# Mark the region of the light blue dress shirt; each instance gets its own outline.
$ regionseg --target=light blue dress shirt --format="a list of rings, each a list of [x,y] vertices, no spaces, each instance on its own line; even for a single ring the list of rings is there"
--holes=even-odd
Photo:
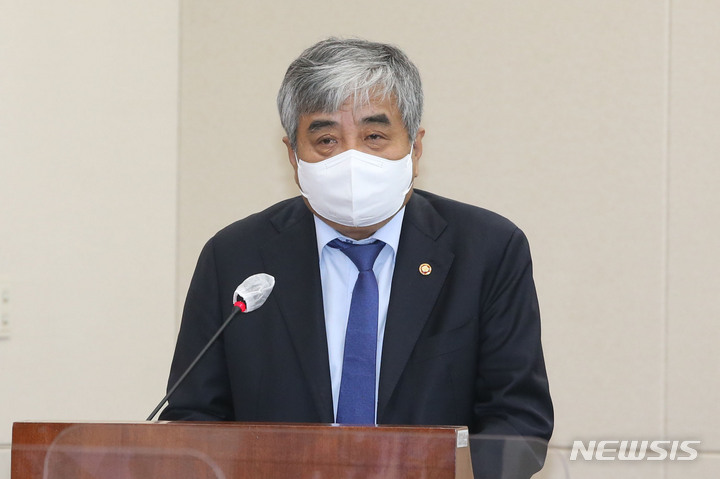
[[[377,397],[383,340],[396,256],[405,208],[403,207],[390,221],[369,238],[358,241],[345,237],[318,218],[314,217],[319,259],[325,320],[334,411],[336,418],[343,362],[345,337],[353,288],[358,275],[358,270],[351,260],[338,249],[327,246],[327,243],[337,238],[355,243],[364,243],[380,240],[386,244],[377,257],[373,268],[378,284],[378,298],[379,302],[376,371],[376,396],[375,413],[377,418]]]

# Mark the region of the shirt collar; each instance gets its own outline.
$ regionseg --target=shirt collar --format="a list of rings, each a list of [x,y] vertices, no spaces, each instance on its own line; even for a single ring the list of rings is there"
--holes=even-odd
[[[337,238],[346,241],[354,243],[367,243],[376,240],[382,241],[393,249],[395,255],[397,252],[404,214],[405,206],[396,213],[390,221],[378,230],[369,238],[358,241],[347,237],[341,234],[327,224],[317,216],[313,215],[316,233],[318,252],[318,256],[322,257],[323,248],[331,241]]]

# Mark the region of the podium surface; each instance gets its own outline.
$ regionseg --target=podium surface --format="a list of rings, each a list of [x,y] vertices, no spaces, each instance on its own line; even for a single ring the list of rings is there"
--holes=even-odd
[[[317,425],[311,424],[171,422],[119,423],[57,423],[27,422],[14,424],[11,465],[11,479],[102,478],[124,479],[135,478],[283,478],[287,477],[308,478],[473,478],[466,427],[376,426]]]

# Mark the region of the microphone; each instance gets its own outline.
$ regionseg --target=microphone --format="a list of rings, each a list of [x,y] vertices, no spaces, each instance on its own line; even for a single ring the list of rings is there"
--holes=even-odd
[[[239,285],[235,291],[233,297],[233,304],[241,309],[242,312],[251,312],[263,305],[273,289],[275,282],[274,277],[265,273],[258,273],[248,278]]]
[[[180,377],[172,386],[164,397],[148,417],[145,421],[151,421],[174,392],[218,338],[230,322],[240,313],[250,312],[255,310],[262,306],[271,293],[275,283],[274,277],[265,273],[259,273],[249,277],[240,284],[236,289],[233,295],[233,309],[231,313],[222,325]]]

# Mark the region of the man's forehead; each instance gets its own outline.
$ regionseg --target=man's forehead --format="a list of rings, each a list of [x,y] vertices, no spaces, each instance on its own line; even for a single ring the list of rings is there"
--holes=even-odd
[[[382,99],[370,99],[370,101],[360,103],[350,99],[346,100],[337,111],[320,111],[307,113],[300,115],[300,123],[308,123],[308,128],[312,130],[337,124],[342,116],[351,114],[355,123],[371,123],[391,125],[394,122],[400,119],[399,111],[393,97],[387,97]]]
[[[385,113],[373,113],[368,115],[356,116],[354,119],[357,124],[392,125],[392,119]],[[306,119],[309,123],[307,129],[310,131],[314,131],[330,127],[338,126],[341,122],[335,119],[327,118],[320,114],[314,119],[312,115]]]

